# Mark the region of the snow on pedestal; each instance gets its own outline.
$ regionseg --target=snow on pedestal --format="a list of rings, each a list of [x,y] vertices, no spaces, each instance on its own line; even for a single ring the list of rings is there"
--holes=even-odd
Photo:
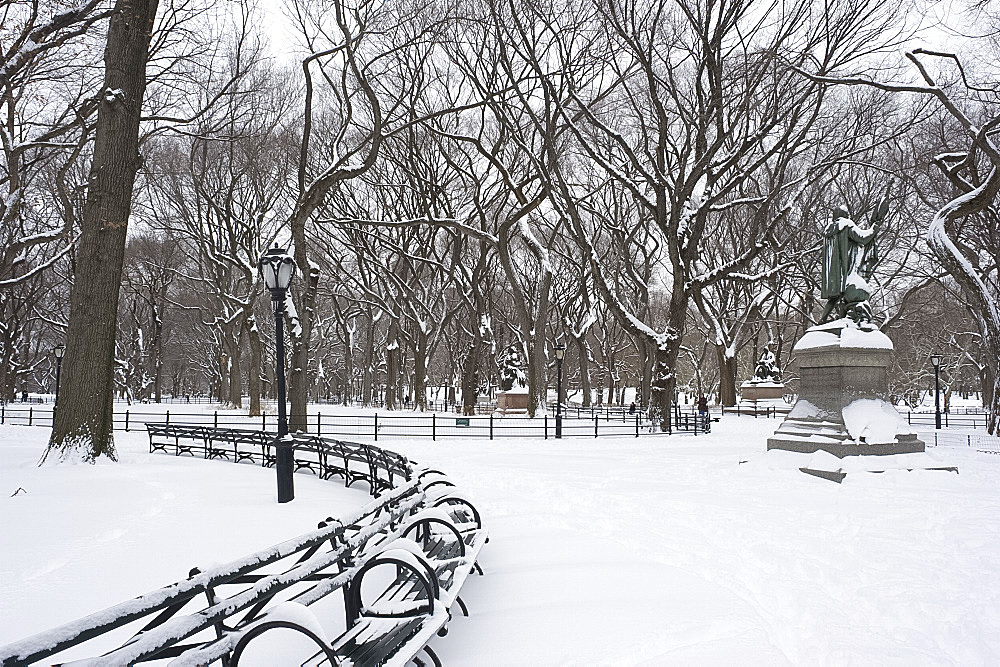
[[[847,318],[810,328],[793,348],[799,359],[801,382],[799,398],[786,418],[768,442],[767,448],[806,453],[825,451],[839,458],[854,456],[911,454],[925,451],[924,444],[887,400],[888,373],[893,349],[890,339],[871,325],[859,325]]]

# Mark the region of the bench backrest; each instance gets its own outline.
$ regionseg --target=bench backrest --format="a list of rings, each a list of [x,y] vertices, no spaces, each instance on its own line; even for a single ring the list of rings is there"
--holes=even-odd
[[[215,627],[243,625],[259,617],[277,594],[295,587],[293,599],[307,605],[347,585],[369,557],[367,551],[372,537],[385,531],[395,536],[403,519],[418,508],[424,498],[418,479],[381,494],[361,509],[342,519],[325,522],[316,530],[204,572],[194,569],[189,578],[67,624],[0,648],[0,666],[22,665],[44,659],[130,624],[136,623],[137,632],[129,641],[101,657],[101,662],[125,664],[177,656],[189,650],[214,660],[221,658],[233,647],[212,632],[198,639],[197,634]],[[223,587],[234,591],[224,595],[220,591]]]

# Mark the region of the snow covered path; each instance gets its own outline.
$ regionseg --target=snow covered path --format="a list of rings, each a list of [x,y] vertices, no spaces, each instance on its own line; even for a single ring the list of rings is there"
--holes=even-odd
[[[665,439],[442,444],[412,442],[394,447],[413,458],[445,468],[461,487],[474,492],[494,536],[482,558],[487,577],[470,581],[464,594],[475,616],[438,645],[446,664],[523,664],[797,664],[822,662],[995,664],[1000,657],[1000,511],[1000,458],[957,450],[932,452],[960,466],[962,474],[928,471],[849,475],[842,486],[797,472],[779,456],[764,454],[764,442],[778,422],[727,417],[709,437],[678,436]]]
[[[486,577],[473,577],[462,591],[473,618],[456,617],[448,636],[433,643],[446,665],[810,664],[814,663],[997,664],[1000,652],[1000,457],[944,447],[930,453],[960,467],[961,474],[929,471],[850,474],[842,486],[797,472],[784,456],[764,453],[764,442],[778,421],[726,416],[710,436],[677,436],[639,439],[471,441],[380,440],[379,444],[446,471],[481,509],[493,538],[481,556]],[[183,577],[191,566],[223,561],[313,528],[319,519],[365,501],[365,493],[298,474],[296,501],[283,513],[274,501],[274,472],[250,466],[144,454],[144,434],[118,435],[125,465],[32,467],[48,429],[0,428],[0,536],[0,644]],[[29,494],[7,497],[26,481]]]

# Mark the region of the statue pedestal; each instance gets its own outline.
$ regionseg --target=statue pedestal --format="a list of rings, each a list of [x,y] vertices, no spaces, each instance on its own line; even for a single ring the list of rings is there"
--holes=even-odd
[[[497,395],[497,406],[496,411],[502,414],[521,413],[527,413],[528,403],[528,392],[501,391]]]
[[[741,400],[746,401],[757,401],[767,399],[782,399],[785,393],[785,384],[771,381],[761,381],[749,380],[741,383]]]
[[[806,453],[825,451],[839,457],[865,455],[888,455],[924,452],[924,444],[887,400],[887,373],[893,350],[891,340],[877,329],[863,330],[849,320],[840,320],[810,328],[793,348],[799,360],[801,383],[799,397],[791,411],[767,443],[767,448]]]

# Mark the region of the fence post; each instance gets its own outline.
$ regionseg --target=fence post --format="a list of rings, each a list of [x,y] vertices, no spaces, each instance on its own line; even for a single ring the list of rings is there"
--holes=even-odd
[[[4,424],[5,422],[5,403],[1,404],[0,405],[0,424]]]
[[[170,412],[168,409],[166,412],[166,424],[169,425],[170,413]]]
[[[432,413],[432,441],[436,441],[436,413]]]
[[[944,424],[946,428],[949,426],[948,421],[948,412],[946,409],[944,412]]]
[[[33,417],[33,407],[29,407],[29,416],[28,425],[32,427]]]
[[[377,441],[378,439],[378,418],[377,411],[374,415],[374,440]]]
[[[596,417],[594,423],[594,433],[596,439],[598,437],[598,433],[599,417]]]
[[[635,435],[638,439],[640,435],[639,430],[639,416],[637,413],[635,416]]]
[[[266,431],[266,410],[262,412],[262,431]]]
[[[218,410],[214,411],[214,428],[217,429],[218,427]]]
[[[494,414],[490,413],[489,422],[489,439],[493,441],[493,415]]]
[[[317,436],[321,436],[321,413],[317,412]]]
[[[548,435],[548,430],[547,413],[543,415],[544,429],[544,439],[546,439],[547,441]]]
[[[125,431],[129,433],[129,429],[130,423],[129,425],[130,417],[130,411],[126,409],[125,422]]]

